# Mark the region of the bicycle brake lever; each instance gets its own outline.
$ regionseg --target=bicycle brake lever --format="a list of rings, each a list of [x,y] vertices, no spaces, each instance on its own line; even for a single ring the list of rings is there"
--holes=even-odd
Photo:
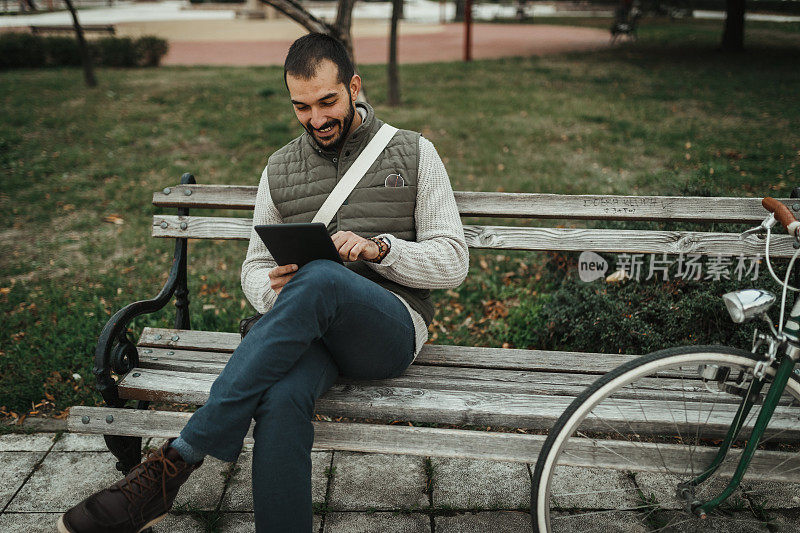
[[[768,217],[762,221],[760,225],[756,227],[748,229],[739,235],[739,240],[744,240],[748,235],[752,234],[761,233],[765,232],[776,225],[777,221],[774,214],[770,213]]]

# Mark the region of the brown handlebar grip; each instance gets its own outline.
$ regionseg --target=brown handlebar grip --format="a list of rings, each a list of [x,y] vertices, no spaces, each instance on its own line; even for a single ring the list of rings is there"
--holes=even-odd
[[[794,216],[784,204],[775,199],[770,197],[767,197],[762,200],[762,206],[766,209],[774,214],[778,222],[786,228],[787,228],[789,224],[796,221]]]

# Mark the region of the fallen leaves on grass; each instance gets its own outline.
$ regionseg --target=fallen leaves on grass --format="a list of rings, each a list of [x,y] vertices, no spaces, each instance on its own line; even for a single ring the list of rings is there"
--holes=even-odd
[[[487,318],[491,319],[504,318],[508,315],[508,310],[504,302],[497,300],[482,301],[484,308],[484,312]]]
[[[210,295],[215,294],[221,298],[226,299],[231,297],[224,287],[221,283],[217,283],[210,286],[207,284],[202,284],[197,294],[200,296]]]
[[[111,214],[104,217],[103,216],[103,221],[106,222],[112,223],[117,225],[121,225],[124,224],[124,219],[120,216],[116,214]]]

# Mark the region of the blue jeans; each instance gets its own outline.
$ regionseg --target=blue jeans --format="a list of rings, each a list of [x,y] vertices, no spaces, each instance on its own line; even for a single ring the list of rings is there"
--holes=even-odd
[[[196,450],[229,463],[237,459],[251,422],[255,418],[252,484],[257,532],[312,532],[311,470],[310,454],[314,438],[313,418],[316,399],[333,385],[339,374],[356,379],[382,379],[399,376],[410,364],[415,354],[415,332],[409,312],[396,296],[377,284],[332,261],[319,259],[303,266],[283,288],[272,309],[255,324],[234,352],[211,388],[208,402],[195,412],[181,432],[181,437]]]

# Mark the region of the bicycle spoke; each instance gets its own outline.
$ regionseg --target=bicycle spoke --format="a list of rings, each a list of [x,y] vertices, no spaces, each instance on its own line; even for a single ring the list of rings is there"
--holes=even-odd
[[[604,444],[602,444],[602,439],[592,439],[591,438],[592,442],[597,443],[602,447],[618,457],[619,457],[624,460],[626,460],[626,458],[622,455],[611,448],[610,448]]]
[[[664,458],[660,448],[656,441],[655,447],[661,459],[662,465],[664,468],[664,470],[671,473],[670,469],[667,467],[666,462]],[[635,395],[638,403],[642,412],[645,422],[650,423],[645,412],[644,408],[641,403],[641,399],[639,398],[637,393]]]
[[[694,458],[695,446],[690,447],[690,454],[686,469],[684,469],[683,475],[685,476],[687,473],[687,469],[694,473],[695,471],[694,462]],[[684,412],[688,421],[689,413],[688,407],[686,401],[686,394],[683,375],[681,375],[681,390],[682,398],[684,406]],[[697,441],[695,439],[695,444]]]
[[[631,492],[631,489],[622,488],[620,489],[608,489],[597,491],[575,492],[570,492],[566,493],[562,492],[558,493],[558,496],[574,496],[585,495],[602,494],[606,494],[622,492]]]
[[[607,509],[599,511],[590,511],[583,513],[579,515],[573,514],[567,515],[563,515],[555,517],[556,520],[563,520],[571,518],[602,515],[606,514],[621,513],[633,511],[638,512],[643,509],[647,509],[653,506],[639,506],[637,507],[626,508],[618,509]]]

